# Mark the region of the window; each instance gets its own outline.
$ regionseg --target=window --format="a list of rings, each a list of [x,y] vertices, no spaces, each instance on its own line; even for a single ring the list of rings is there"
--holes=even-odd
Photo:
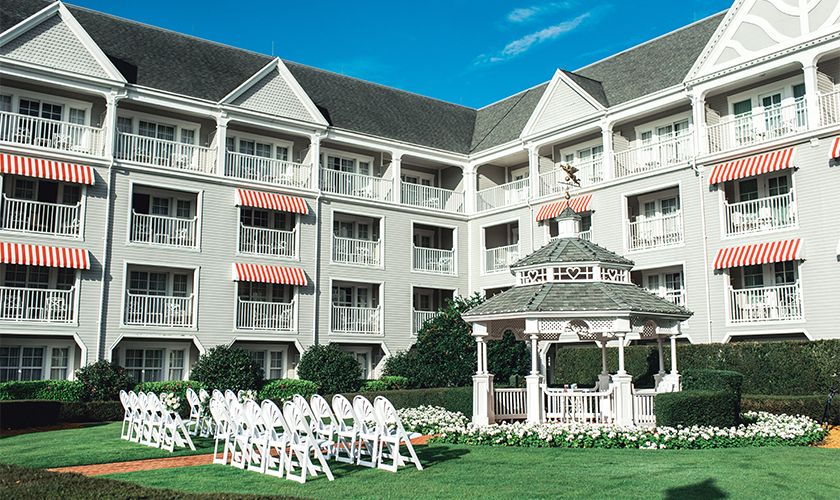
[[[261,282],[239,281],[238,288],[239,298],[244,301],[287,303],[286,298],[292,294],[291,290],[287,290],[288,285]]]
[[[167,289],[167,273],[138,271],[130,271],[129,292],[136,295],[144,295],[165,296]]]
[[[266,375],[266,379],[280,379],[284,378],[285,374],[284,365],[284,352],[271,351],[270,354],[270,360],[269,369]]]
[[[739,181],[738,185],[739,189],[739,201],[743,202],[758,199],[758,183],[757,179],[747,179],[749,180]]]
[[[764,286],[762,265],[750,265],[743,267],[744,281],[744,288],[756,288]]]
[[[796,283],[795,274],[795,267],[793,261],[785,261],[783,262],[778,262],[774,263],[775,285],[786,285]]]
[[[378,223],[365,222],[347,221],[336,220],[334,223],[334,235],[343,238],[350,238],[368,241],[378,241],[378,231],[379,227]]]
[[[333,299],[333,305],[337,307],[359,307],[364,308],[377,307],[378,300],[375,287],[372,294],[370,287],[346,286],[334,286],[332,291]]]
[[[188,281],[189,277],[185,274],[173,274],[173,296],[178,297],[188,297]]]
[[[162,380],[163,360],[163,349],[125,349],[125,364],[126,372],[134,378],[136,382],[140,383],[145,382],[156,382]]]
[[[185,350],[169,350],[169,375],[168,380],[183,380],[184,372],[184,368]]]
[[[655,271],[651,274],[647,274],[643,282],[646,290],[663,298],[675,304],[684,306],[684,286],[683,275],[681,271],[676,271],[672,268]]]
[[[12,108],[12,95],[6,95],[0,94],[0,112],[11,112]]]
[[[291,153],[291,144],[281,140],[282,145],[277,145],[277,141],[273,141],[269,139],[260,140],[253,138],[226,136],[226,137],[226,150],[233,152],[237,152],[244,155],[261,157],[266,158],[272,158],[272,152],[274,152],[273,158],[282,161],[288,161]]]
[[[0,382],[15,381],[24,381],[41,380],[44,358],[44,347],[27,347],[15,346],[13,347],[0,347]]]
[[[63,380],[67,379],[67,376],[69,364],[69,348],[52,348],[51,362],[50,379],[53,380]]]
[[[370,170],[370,166],[371,162],[367,161],[360,161],[355,158],[327,155],[327,168],[333,170],[351,173],[356,173],[367,176],[371,175]]]
[[[29,177],[19,177],[11,176],[4,190],[7,197],[20,200],[27,200],[53,204],[60,204],[73,206],[78,204],[82,196],[82,189],[81,185],[42,179],[37,179]],[[44,224],[49,227],[57,216],[54,209],[48,209],[42,216]],[[35,210],[31,208],[27,211],[33,211],[33,219]]]
[[[68,290],[75,285],[76,275],[77,270],[68,268],[57,268],[42,266],[34,266],[15,264],[5,264],[5,270],[3,274],[3,286],[19,288]]]

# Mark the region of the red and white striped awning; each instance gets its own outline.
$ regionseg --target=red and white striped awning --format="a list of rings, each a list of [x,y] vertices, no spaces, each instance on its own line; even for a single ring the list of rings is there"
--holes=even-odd
[[[90,269],[90,262],[88,250],[32,245],[26,244],[0,243],[0,263],[69,268],[78,269]]]
[[[733,248],[721,249],[716,253],[714,268],[719,269],[794,260],[800,260],[803,246],[801,239],[792,239],[784,241],[749,245]]]
[[[793,166],[793,160],[795,149],[794,147],[787,149],[755,156],[748,158],[718,165],[713,170],[710,177],[710,184],[714,184],[731,180],[759,175],[768,172],[789,168]]]
[[[306,202],[301,198],[261,192],[241,189],[237,189],[235,205],[240,206],[245,206],[305,214],[309,213]]]
[[[569,204],[575,212],[582,212],[587,210],[592,195],[588,195],[568,200],[563,200],[563,201],[545,205],[541,207],[536,218],[537,221],[541,221],[546,219],[550,219],[558,216]]]
[[[830,151],[830,158],[836,158],[840,157],[840,137],[837,137],[839,138],[835,138],[832,142],[832,145]]]
[[[0,154],[0,173],[21,175],[55,180],[93,185],[95,180],[94,172],[91,167],[60,162],[6,154]]]
[[[269,283],[299,285],[306,285],[307,281],[303,270],[289,267],[283,267],[234,263],[233,266],[233,281],[240,281],[264,282]]]

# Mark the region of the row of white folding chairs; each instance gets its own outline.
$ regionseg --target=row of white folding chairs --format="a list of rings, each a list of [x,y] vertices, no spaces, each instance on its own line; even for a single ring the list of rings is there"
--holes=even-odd
[[[190,408],[190,414],[186,426],[189,433],[191,436],[209,437],[214,434],[214,423],[212,417],[208,415],[202,415],[202,402],[207,401],[210,396],[205,389],[201,388],[198,394],[191,388],[188,388],[186,392],[186,398]]]
[[[123,390],[120,393],[120,400],[124,409],[124,414],[120,438],[157,448],[158,447],[172,452],[175,446],[184,447],[189,446],[192,450],[196,449],[184,424],[179,414],[168,410],[154,393],[137,393],[133,391],[127,392]]]

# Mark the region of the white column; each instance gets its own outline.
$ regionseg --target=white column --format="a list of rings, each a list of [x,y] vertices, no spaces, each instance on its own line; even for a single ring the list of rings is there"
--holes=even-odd
[[[227,127],[229,122],[229,118],[223,111],[217,118],[216,147],[216,168],[215,173],[220,176],[224,176],[226,168],[227,145],[226,147]]]
[[[706,122],[705,97],[702,95],[690,95],[692,110],[693,131],[694,131],[692,143],[694,156],[698,156],[702,154],[706,154],[708,149],[708,142],[706,138]]]
[[[477,322],[472,324],[473,331],[472,335],[476,338],[477,346],[477,371],[473,378],[473,423],[477,425],[487,425],[495,422],[493,384],[493,375],[487,372],[487,349],[486,343],[488,334],[486,324],[482,322]]]
[[[403,153],[398,151],[391,151],[391,166],[394,189],[393,199],[395,203],[401,203],[402,196],[401,195],[401,158]]]
[[[613,138],[612,123],[602,122],[601,124],[603,153],[603,158],[604,180],[609,180],[614,178]]]
[[[316,190],[320,190],[320,145],[322,138],[321,133],[315,133],[310,136],[310,144],[309,157],[311,165],[311,189]]]
[[[529,144],[527,147],[528,152],[529,170],[529,175],[530,197],[532,199],[538,198],[540,194],[539,191],[539,149],[537,145]]]
[[[659,369],[658,373],[654,375],[655,384],[655,388],[658,388],[662,380],[665,375],[664,365],[664,361],[663,342],[661,336],[657,336],[658,347],[659,365]]]
[[[606,348],[607,340],[605,339],[600,341],[601,350],[602,354],[602,371],[598,378],[599,378],[598,391],[607,391],[609,387],[611,380],[611,376],[608,371],[607,362]]]
[[[632,385],[632,376],[626,373],[624,366],[624,342],[626,334],[622,332],[617,334],[619,345],[619,369],[616,375],[612,376],[614,393],[616,402],[616,424],[621,425],[633,425]]]
[[[117,113],[117,103],[120,97],[114,92],[112,92],[106,96],[106,110],[105,121],[103,125],[104,140],[103,149],[104,155],[109,158],[113,157],[117,133],[116,129]]]
[[[625,369],[624,341],[626,335],[627,334],[623,333],[617,334],[619,345],[618,344],[619,350],[619,365],[617,373],[619,375],[626,375],[627,373]]]
[[[817,67],[811,63],[803,64],[805,91],[805,102],[807,113],[807,121],[809,130],[813,130],[819,127],[821,122],[817,83]]]
[[[469,165],[465,165],[463,169],[464,185],[465,210],[466,214],[474,214],[476,211],[476,205],[477,187],[475,166]]]
[[[671,372],[662,377],[662,382],[660,385],[659,392],[672,392],[680,390],[680,376],[677,370],[676,336],[672,335],[670,338],[671,342]]]
[[[676,336],[671,336],[670,340],[671,348],[671,375],[678,374],[677,365],[676,341]]]
[[[544,399],[542,390],[543,378],[539,373],[538,359],[539,319],[527,319],[524,333],[530,335],[531,345],[532,363],[530,375],[526,375],[527,421],[533,423],[541,423],[545,421],[544,403]]]

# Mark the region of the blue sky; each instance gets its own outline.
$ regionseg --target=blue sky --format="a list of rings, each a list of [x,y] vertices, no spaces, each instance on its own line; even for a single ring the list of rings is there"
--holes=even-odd
[[[239,0],[235,2],[210,0],[200,2],[151,0],[139,2],[116,2],[112,0],[69,0],[70,3],[155,26],[325,69],[457,104],[479,108],[549,80],[557,68],[576,69],[729,8],[733,0],[631,1],[500,1],[428,0],[421,2],[344,1],[295,2]]]

